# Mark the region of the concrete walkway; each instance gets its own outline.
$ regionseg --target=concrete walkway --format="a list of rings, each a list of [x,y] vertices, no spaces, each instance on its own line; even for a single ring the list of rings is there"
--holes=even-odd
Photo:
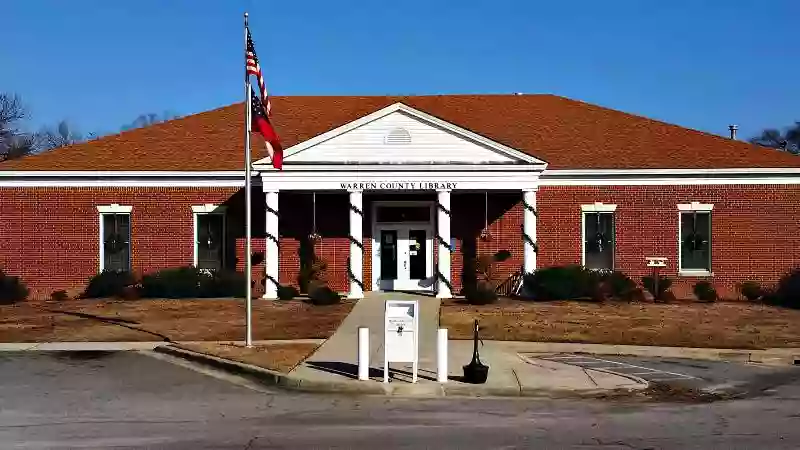
[[[358,328],[367,327],[370,333],[370,366],[382,374],[384,350],[384,312],[386,300],[418,300],[420,312],[419,325],[419,347],[420,367],[436,367],[436,338],[439,321],[440,300],[432,296],[428,296],[399,293],[374,292],[367,294],[365,298],[357,302],[355,306],[336,331],[306,362],[295,370],[297,376],[315,378],[322,376],[326,373],[336,373],[345,377],[357,378],[357,350]],[[392,369],[411,370],[411,365],[392,363]]]

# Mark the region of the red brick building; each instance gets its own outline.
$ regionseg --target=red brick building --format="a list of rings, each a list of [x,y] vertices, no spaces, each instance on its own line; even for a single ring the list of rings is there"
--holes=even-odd
[[[430,290],[445,298],[461,289],[465,261],[481,253],[508,250],[512,257],[503,263],[501,276],[550,265],[576,263],[599,269],[618,269],[636,278],[647,273],[645,257],[667,257],[666,275],[675,278],[675,294],[686,297],[697,280],[710,279],[726,297],[735,296],[735,284],[749,278],[769,283],[797,264],[800,256],[800,157],[564,98],[547,95],[458,95],[410,97],[274,97],[273,119],[286,146],[284,171],[273,171],[258,138],[254,136],[254,250],[265,255],[253,269],[259,293],[274,299],[276,283],[296,285],[301,263],[312,249],[328,262],[329,285],[356,298],[371,290]],[[239,104],[0,164],[0,268],[23,279],[40,299],[59,289],[78,290],[101,269],[128,269],[140,274],[168,267],[193,264],[206,268],[243,268],[243,106]]]

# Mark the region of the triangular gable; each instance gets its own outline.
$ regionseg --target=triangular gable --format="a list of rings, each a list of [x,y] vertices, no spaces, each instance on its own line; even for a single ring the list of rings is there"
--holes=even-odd
[[[495,164],[546,164],[543,161],[431,115],[401,103],[396,103],[291,147],[285,150],[284,161],[287,166],[313,164]],[[269,157],[254,163],[258,165],[269,165]]]

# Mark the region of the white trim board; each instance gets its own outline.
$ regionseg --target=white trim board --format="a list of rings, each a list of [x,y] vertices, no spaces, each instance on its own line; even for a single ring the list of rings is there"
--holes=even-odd
[[[132,206],[121,205],[117,204],[112,204],[108,205],[98,205],[97,208],[98,212],[102,214],[110,214],[125,213],[130,214],[132,211]]]
[[[540,186],[599,186],[622,185],[730,185],[734,184],[749,185],[778,184],[800,184],[800,168],[745,168],[741,169],[611,169],[589,170],[545,170],[540,176]]]
[[[208,204],[202,205],[193,205],[191,208],[194,213],[224,213],[228,207],[226,205]]]
[[[419,171],[371,172],[350,167],[348,171],[319,173],[286,172],[261,172],[261,184],[264,191],[301,190],[358,190],[386,192],[390,191],[407,192],[432,192],[439,188],[436,183],[440,186],[449,183],[451,187],[444,189],[459,190],[504,190],[519,191],[527,189],[534,190],[538,187],[538,172],[502,171],[463,171],[459,172]],[[391,183],[413,183],[396,190]],[[358,188],[352,185],[358,183]],[[366,184],[362,189],[361,183]]]
[[[584,212],[594,213],[597,212],[601,213],[606,212],[611,213],[609,212],[614,212],[617,208],[617,204],[605,204],[601,202],[596,202],[592,204],[587,204],[581,205],[581,210]]]
[[[23,187],[244,187],[244,171],[210,172],[155,172],[149,171],[135,172],[127,171],[123,172],[103,171],[6,171],[0,170],[0,187],[16,188]]]
[[[678,204],[677,206],[678,210],[683,212],[692,211],[700,211],[705,212],[712,211],[714,207],[714,204],[704,204],[697,202],[692,202],[688,204]]]

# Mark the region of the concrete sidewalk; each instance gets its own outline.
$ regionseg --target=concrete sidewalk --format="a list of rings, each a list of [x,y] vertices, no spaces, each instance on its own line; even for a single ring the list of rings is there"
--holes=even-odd
[[[449,382],[444,384],[437,383],[436,348],[440,301],[434,297],[397,293],[371,293],[367,298],[360,300],[332,337],[328,340],[307,360],[288,375],[292,385],[300,389],[351,392],[430,396],[448,395],[489,396],[541,396],[586,393],[619,389],[638,389],[648,386],[644,380],[580,368],[570,365],[527,357],[503,343],[488,342],[480,348],[481,360],[491,368],[487,384],[475,385],[459,381],[463,375],[462,366],[470,362],[473,351],[472,341],[449,341]],[[390,368],[391,383],[383,383],[383,333],[385,300],[398,300],[410,299],[418,300],[420,306],[419,341],[419,379],[417,384],[411,384],[411,364],[393,363]],[[357,339],[359,326],[370,329],[370,381],[357,381]]]
[[[539,359],[532,355],[525,355],[518,353],[502,343],[488,342],[479,349],[481,361],[490,367],[487,383],[478,385],[461,382],[463,374],[462,366],[470,362],[474,345],[468,341],[449,341],[449,381],[443,384],[436,382],[436,364],[420,363],[418,383],[410,383],[411,364],[392,364],[390,371],[392,377],[390,383],[383,383],[382,361],[372,361],[369,381],[357,381],[357,364],[353,362],[323,365],[313,363],[303,364],[287,375],[288,382],[281,384],[295,389],[313,391],[411,396],[501,396],[524,397],[555,397],[589,395],[616,390],[634,390],[646,388],[649,384],[639,377],[614,374],[599,370],[586,369],[572,365]]]

